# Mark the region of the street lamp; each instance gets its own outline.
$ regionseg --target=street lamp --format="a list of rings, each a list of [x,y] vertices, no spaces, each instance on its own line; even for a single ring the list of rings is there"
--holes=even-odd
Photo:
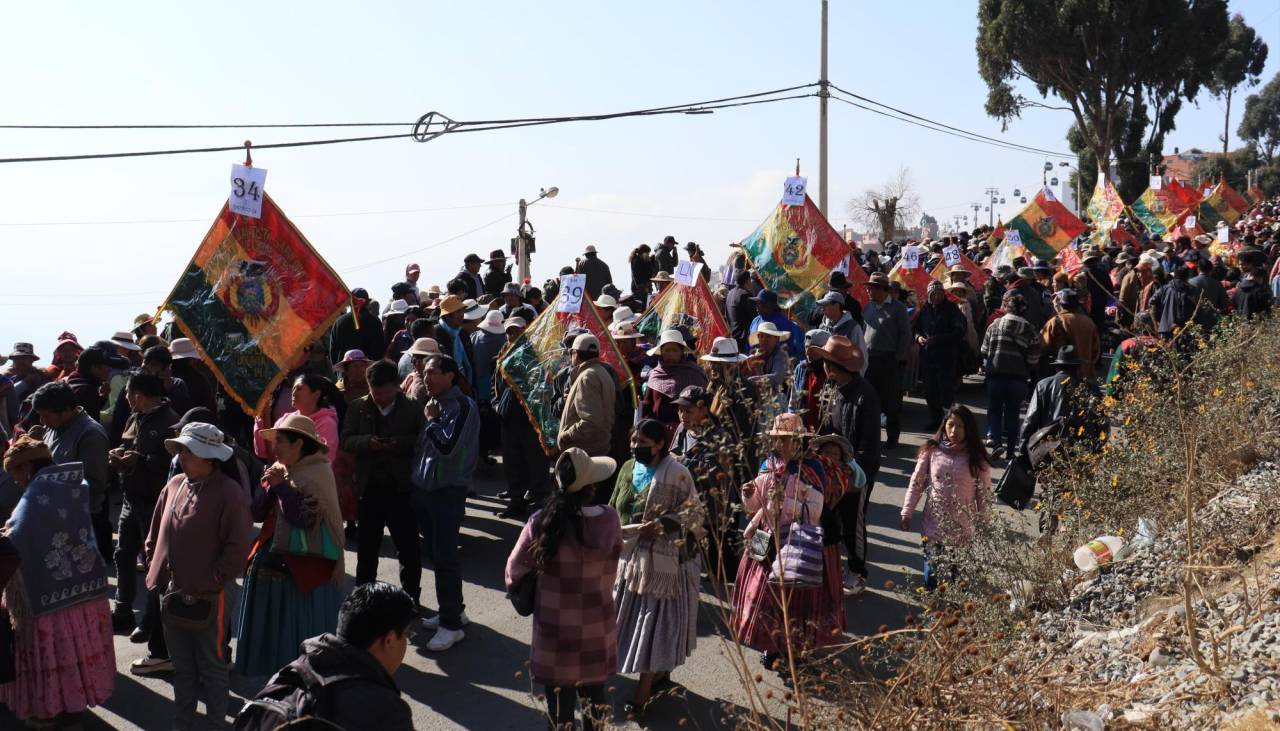
[[[519,220],[517,236],[512,242],[514,246],[518,264],[518,276],[521,284],[530,284],[529,257],[533,250],[534,240],[533,236],[534,230],[526,215],[528,206],[545,198],[555,198],[559,192],[558,186],[540,189],[538,197],[532,202],[528,202],[523,198],[519,200]]]
[[[1078,216],[1081,209],[1080,186],[1080,178],[1081,176],[1078,167],[1073,166],[1066,162],[1060,162],[1058,166],[1070,169],[1076,173],[1075,196],[1076,212]]]

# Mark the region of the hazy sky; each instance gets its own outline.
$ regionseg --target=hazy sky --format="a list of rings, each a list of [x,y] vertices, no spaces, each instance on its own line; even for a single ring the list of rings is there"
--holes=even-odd
[[[392,3],[273,2],[252,4],[124,3],[16,3],[7,7],[2,39],[4,123],[207,123],[405,121],[434,109],[459,120],[598,113],[692,102],[807,83],[818,80],[819,1],[721,3],[653,0],[643,3],[560,2]],[[515,227],[516,201],[554,184],[562,193],[529,209],[539,239],[533,274],[538,283],[592,242],[624,282],[629,248],[668,235],[699,242],[717,262],[769,213],[797,156],[816,190],[817,99],[805,99],[693,116],[653,117],[449,136],[424,144],[406,140],[259,152],[254,162],[268,169],[266,189],[351,287],[364,286],[382,300],[410,260],[422,264],[424,283],[442,282],[458,270],[464,254],[506,247]],[[0,165],[0,241],[7,258],[0,275],[0,345],[31,339],[46,362],[58,332],[71,329],[84,342],[108,337],[163,300],[227,196],[229,167],[243,156],[231,153],[117,160]],[[905,4],[832,0],[830,78],[845,89],[965,129],[1001,137],[999,125],[982,112],[986,89],[976,71],[974,3],[934,1]],[[947,224],[994,185],[1011,201],[999,214],[1015,213],[1011,189],[1036,187],[1045,158],[959,140],[832,102],[830,136],[831,220],[837,228],[848,221],[844,202],[907,166],[926,210]],[[349,135],[331,130],[0,131],[0,157],[231,145]],[[1222,124],[1222,103],[1204,95],[1181,113],[1165,147],[1216,147]],[[1031,110],[1002,136],[1011,141],[1064,152],[1068,113]],[[1280,70],[1280,7],[1275,0],[1231,2],[1272,46],[1264,80]],[[506,215],[497,223],[447,243],[440,243]]]

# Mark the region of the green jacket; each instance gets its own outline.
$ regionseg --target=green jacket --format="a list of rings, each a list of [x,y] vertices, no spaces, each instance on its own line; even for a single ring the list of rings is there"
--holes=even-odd
[[[389,415],[383,416],[370,395],[362,396],[351,403],[346,414],[340,438],[341,448],[355,456],[354,485],[358,495],[362,494],[375,475],[381,483],[390,483],[399,492],[410,491],[414,449],[424,421],[423,407],[421,403],[400,393]],[[374,450],[371,445],[374,436],[392,439],[393,445],[390,450]]]

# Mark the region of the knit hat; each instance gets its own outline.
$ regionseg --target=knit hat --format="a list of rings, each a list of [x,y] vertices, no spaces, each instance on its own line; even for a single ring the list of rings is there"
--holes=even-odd
[[[28,435],[23,435],[18,437],[4,454],[3,463],[4,472],[12,473],[17,466],[34,461],[47,460],[52,461],[52,456],[49,447],[42,441],[33,438]]]

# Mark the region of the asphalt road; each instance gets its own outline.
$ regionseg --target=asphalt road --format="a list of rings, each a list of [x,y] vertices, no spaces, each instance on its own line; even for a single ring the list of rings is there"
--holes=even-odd
[[[496,516],[505,505],[491,496],[504,489],[499,465],[487,465],[478,472],[476,489],[480,496],[469,500],[461,541],[465,601],[470,622],[463,642],[443,653],[429,653],[425,648],[430,632],[420,632],[395,678],[411,707],[417,729],[538,729],[546,727],[524,666],[529,654],[530,619],[516,616],[505,597],[502,585],[505,561],[522,525]],[[846,600],[850,635],[872,634],[882,624],[898,626],[909,609],[896,594],[883,588],[890,579],[901,586],[920,575],[919,535],[898,530],[898,516],[926,416],[922,402],[910,397],[904,407],[902,445],[885,457],[872,496],[869,516],[871,572],[868,591],[861,597]],[[724,708],[746,700],[725,658],[725,645],[716,632],[715,598],[704,593],[697,649],[688,662],[672,674],[682,690],[651,705],[643,726],[654,729],[723,727]],[[172,687],[165,677],[141,678],[128,674],[128,663],[142,655],[146,646],[131,644],[127,637],[116,636],[117,674],[115,694],[103,706],[91,709],[86,729],[167,729],[171,722]],[[630,698],[635,677],[615,676],[610,686],[619,716],[614,720],[621,728],[640,728],[621,717],[621,703]],[[232,674],[233,713],[265,683],[266,678],[247,678]],[[398,582],[394,549],[385,538],[378,578]],[[970,379],[960,388],[960,400],[978,409],[984,401],[981,383]],[[434,606],[434,583],[430,570],[423,573],[423,601],[428,607]],[[11,728],[17,721],[0,710],[0,728]],[[349,573],[355,566],[355,554],[348,549],[346,563]]]

